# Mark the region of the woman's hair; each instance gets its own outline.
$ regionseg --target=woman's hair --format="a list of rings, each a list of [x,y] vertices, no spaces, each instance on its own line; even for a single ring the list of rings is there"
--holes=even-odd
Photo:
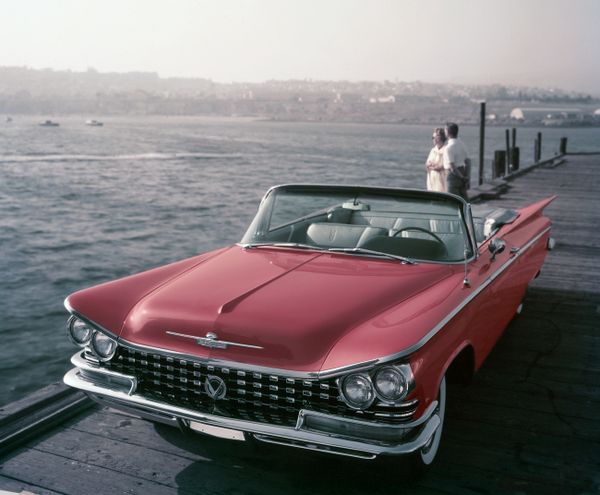
[[[443,143],[444,142],[445,143],[447,139],[447,137],[444,128],[439,127],[434,129],[434,134],[439,136]]]

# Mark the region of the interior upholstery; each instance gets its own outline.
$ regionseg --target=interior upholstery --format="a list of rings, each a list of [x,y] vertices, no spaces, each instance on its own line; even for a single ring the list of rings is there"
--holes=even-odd
[[[382,228],[359,225],[323,222],[318,223],[313,223],[308,227],[307,234],[307,241],[318,246],[329,247],[346,247],[351,248],[363,246],[365,242],[374,237],[379,236],[388,236],[388,231]]]
[[[368,240],[363,246],[365,248],[411,258],[431,260],[439,260],[446,259],[448,256],[445,246],[437,241],[417,238],[403,237],[375,237]]]

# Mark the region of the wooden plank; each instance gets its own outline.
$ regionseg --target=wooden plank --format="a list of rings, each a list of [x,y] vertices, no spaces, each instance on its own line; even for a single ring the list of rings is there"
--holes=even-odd
[[[6,461],[0,467],[0,476],[16,479],[33,486],[38,486],[64,494],[73,495],[92,494],[96,495],[105,494],[127,493],[133,495],[165,495],[181,493],[176,489],[104,468],[83,463],[70,458],[43,452],[33,449],[27,449]],[[195,493],[191,491],[185,493]]]
[[[2,494],[2,490],[6,492],[10,492],[16,494],[20,494],[27,495],[31,494],[38,495],[60,495],[59,492],[52,491],[40,486],[36,486],[14,479],[3,476],[0,475],[0,494]]]
[[[558,239],[557,249],[549,253],[541,276],[533,282],[527,293],[523,313],[514,319],[468,388],[449,387],[449,400],[442,446],[436,463],[424,479],[408,484],[409,474],[399,461],[365,462],[264,445],[257,448],[186,433],[104,409],[68,422],[63,429],[30,442],[29,448],[16,452],[0,466],[0,487],[18,490],[21,485],[37,493],[120,493],[284,493],[379,494],[401,491],[420,494],[526,493],[531,494],[600,493],[600,436],[600,334],[600,234],[599,223],[600,157],[569,157],[554,169],[541,167],[509,183],[509,192],[489,203],[501,207],[520,207],[556,193],[559,198],[545,210],[553,222],[552,235]]]

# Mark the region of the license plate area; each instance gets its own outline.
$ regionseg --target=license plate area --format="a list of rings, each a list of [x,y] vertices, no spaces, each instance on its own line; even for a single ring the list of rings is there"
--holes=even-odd
[[[208,435],[220,438],[239,441],[245,441],[244,433],[241,431],[220,427],[205,424],[193,421],[190,421],[189,427],[194,431]]]

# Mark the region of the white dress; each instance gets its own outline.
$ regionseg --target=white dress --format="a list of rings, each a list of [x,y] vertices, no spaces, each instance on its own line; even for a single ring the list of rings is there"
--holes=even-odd
[[[434,191],[447,192],[447,187],[446,178],[447,172],[443,169],[439,171],[435,170],[427,170],[427,190]],[[444,147],[440,148],[434,146],[431,150],[426,161],[434,163],[437,166],[443,167]]]

